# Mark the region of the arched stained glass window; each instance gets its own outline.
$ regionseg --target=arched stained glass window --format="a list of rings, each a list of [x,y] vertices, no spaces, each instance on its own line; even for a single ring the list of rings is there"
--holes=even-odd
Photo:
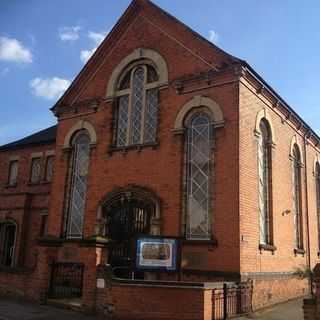
[[[302,206],[301,199],[302,201],[301,170],[301,156],[299,148],[296,143],[293,147],[293,155],[292,153],[293,159],[293,204],[294,222],[295,244],[296,249],[303,249],[303,235],[302,212]]]
[[[258,160],[259,182],[259,200],[260,222],[260,244],[272,244],[272,200],[271,190],[272,184],[272,160],[271,139],[270,128],[268,122],[263,118],[260,123],[260,133],[258,143]]]
[[[70,197],[67,224],[67,238],[81,238],[83,233],[83,224],[85,209],[87,185],[87,180],[89,164],[90,148],[90,139],[86,131],[79,131],[75,136],[72,142],[72,153],[70,169],[71,170],[70,181]]]
[[[157,122],[158,112],[158,90],[157,86],[158,76],[156,71],[151,65],[139,65],[129,70],[120,80],[118,88],[118,99],[117,122],[116,145],[119,147],[123,147],[131,145],[135,145],[153,143],[156,141]]]
[[[210,193],[211,177],[210,170],[211,148],[211,136],[212,138],[210,119],[206,113],[199,113],[193,116],[187,128],[187,206],[186,229],[186,238],[192,240],[211,240],[211,234],[210,203],[211,201]]]

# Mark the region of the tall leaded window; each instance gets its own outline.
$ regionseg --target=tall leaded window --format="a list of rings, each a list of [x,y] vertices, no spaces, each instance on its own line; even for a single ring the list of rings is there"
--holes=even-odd
[[[131,145],[136,145],[152,143],[156,142],[157,123],[158,111],[158,90],[157,86],[158,76],[156,71],[151,65],[139,65],[129,70],[119,81],[117,96],[118,98],[116,145],[118,147],[123,147]]]
[[[320,252],[320,165],[318,161],[316,164],[315,172],[316,190],[316,198],[317,214],[317,218],[318,236],[318,249]]]
[[[77,133],[73,139],[72,144],[72,152],[70,168],[71,172],[70,177],[70,189],[69,204],[67,222],[67,238],[81,238],[83,233],[83,225],[86,201],[87,181],[90,151],[90,139],[85,130]]]
[[[259,200],[260,222],[260,244],[272,244],[272,218],[271,214],[272,210],[272,195],[271,197],[272,189],[271,191],[272,183],[272,158],[271,141],[271,137],[270,128],[268,122],[263,118],[260,123],[260,133],[258,143],[258,160],[259,182]]]
[[[211,137],[212,137],[210,117],[205,113],[198,113],[192,117],[187,127],[187,204],[186,227],[186,238],[192,240],[211,240],[211,234],[210,203],[211,201],[210,192],[211,178],[210,169],[211,149]]]
[[[293,160],[293,199],[294,227],[295,241],[295,245],[297,249],[303,249],[303,235],[302,212],[302,202],[301,204],[302,196],[301,173],[301,156],[299,148],[296,143],[293,148],[293,154],[292,152]]]

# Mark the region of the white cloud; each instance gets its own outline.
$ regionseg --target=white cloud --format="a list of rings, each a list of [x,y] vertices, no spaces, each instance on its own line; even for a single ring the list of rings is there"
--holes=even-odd
[[[30,63],[32,62],[32,54],[28,48],[24,47],[22,43],[14,38],[0,37],[0,60],[15,62],[19,62]]]
[[[88,34],[88,38],[94,43],[95,47],[91,49],[87,50],[81,50],[80,53],[80,60],[84,63],[86,63],[94,53],[98,47],[104,39],[108,33],[109,32],[97,32],[89,31]]]
[[[55,99],[60,97],[70,85],[71,81],[66,79],[63,79],[56,77],[44,79],[37,77],[30,81],[30,86],[32,90],[32,93],[36,96],[45,98],[49,100]]]
[[[214,43],[217,43],[219,40],[219,36],[217,32],[213,30],[210,30],[209,33],[209,40]]]
[[[99,45],[104,39],[107,33],[105,32],[106,33],[101,33],[90,31],[88,33],[88,38],[92,40],[97,45]]]
[[[86,63],[91,57],[94,53],[96,51],[97,47],[92,48],[94,49],[88,50],[81,50],[80,55],[80,60],[84,63]]]
[[[80,35],[79,34],[80,29],[81,31],[81,27],[79,26],[72,26],[70,27],[64,27],[59,29],[59,36],[62,41],[74,41],[79,39]]]

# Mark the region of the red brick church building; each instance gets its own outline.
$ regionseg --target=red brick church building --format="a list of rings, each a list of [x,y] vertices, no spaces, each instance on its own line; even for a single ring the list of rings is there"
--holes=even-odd
[[[309,293],[309,282],[296,276],[297,269],[311,269],[319,259],[320,173],[320,138],[248,63],[225,52],[147,0],[134,0],[69,88],[51,110],[57,118],[57,125],[0,148],[0,291],[38,300],[44,299],[52,289],[53,265],[73,266],[73,273],[82,267],[81,302],[84,307],[95,308],[102,299],[97,288],[97,266],[110,264],[116,277],[124,280],[112,293],[124,296],[134,287],[134,279],[125,291],[125,279],[134,277],[141,284],[139,294],[147,296],[143,289],[143,283],[162,281],[209,283],[223,281],[253,281],[254,309]],[[178,272],[133,272],[135,240],[140,235],[179,239]],[[136,298],[132,293],[129,300],[138,305]]]

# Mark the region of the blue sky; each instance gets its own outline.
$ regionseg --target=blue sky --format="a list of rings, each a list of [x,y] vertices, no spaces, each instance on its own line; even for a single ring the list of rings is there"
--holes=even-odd
[[[52,106],[83,66],[84,62],[121,15],[131,1],[125,0],[51,0],[0,0],[0,144],[6,143],[56,123],[55,118],[48,109]],[[297,0],[271,0],[267,1],[247,0],[238,1],[234,0],[155,0],[154,2],[231,54],[248,61],[264,78],[303,118],[316,132],[320,133],[320,90],[319,86],[320,62],[320,1],[310,0],[303,4]]]

